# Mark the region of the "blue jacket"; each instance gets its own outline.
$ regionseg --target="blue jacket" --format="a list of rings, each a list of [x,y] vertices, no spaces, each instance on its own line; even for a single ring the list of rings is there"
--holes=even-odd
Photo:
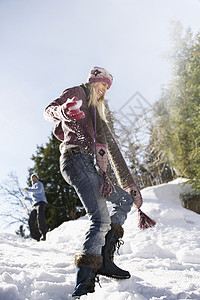
[[[43,184],[38,180],[33,183],[31,188],[28,188],[28,192],[32,193],[31,194],[31,198],[26,197],[27,200],[32,201],[33,201],[33,204],[35,204],[41,201],[45,201],[43,202],[47,203],[47,200],[45,195],[44,188]]]

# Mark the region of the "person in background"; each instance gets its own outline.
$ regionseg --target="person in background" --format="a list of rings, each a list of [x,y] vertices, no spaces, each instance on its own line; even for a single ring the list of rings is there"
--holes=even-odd
[[[86,83],[64,90],[61,96],[50,103],[44,110],[44,118],[49,121],[58,122],[55,127],[54,132],[55,136],[62,142],[60,146],[60,167],[61,173],[66,182],[74,187],[81,201],[85,208],[90,221],[90,225],[89,229],[86,233],[81,252],[75,255],[74,260],[76,268],[76,283],[72,298],[77,298],[88,293],[93,293],[95,290],[95,278],[97,274],[119,279],[127,279],[131,276],[129,272],[120,268],[115,265],[113,258],[115,250],[123,236],[124,231],[122,227],[133,204],[139,209],[142,204],[142,200],[140,192],[136,185],[113,135],[110,130],[106,116],[105,97],[107,90],[111,87],[113,80],[112,75],[105,69],[101,67],[93,67],[90,72]],[[114,186],[107,175],[107,168],[108,158],[112,166],[119,184]],[[142,220],[142,227],[154,226],[156,223],[145,215],[139,210]],[[113,204],[113,208],[110,214],[109,213],[106,200]],[[96,161],[94,165],[94,157]]]
[[[33,203],[32,209],[29,218],[28,222],[30,230],[30,233],[32,238],[37,240],[38,241],[45,241],[46,239],[47,227],[45,219],[45,209],[47,202],[46,196],[45,195],[43,183],[39,181],[37,176],[36,174],[32,174],[31,176],[32,186],[31,188],[24,188],[23,191],[31,193],[31,197],[25,197],[26,200],[28,200]],[[36,226],[36,225],[36,220],[38,224],[38,226]]]

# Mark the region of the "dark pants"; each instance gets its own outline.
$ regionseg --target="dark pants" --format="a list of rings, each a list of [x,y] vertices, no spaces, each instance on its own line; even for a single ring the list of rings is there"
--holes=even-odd
[[[31,237],[39,241],[41,236],[41,235],[45,235],[47,231],[47,228],[45,220],[45,216],[44,216],[46,204],[44,201],[40,201],[33,206],[28,222],[30,230]],[[38,225],[37,227],[36,222],[36,220]]]

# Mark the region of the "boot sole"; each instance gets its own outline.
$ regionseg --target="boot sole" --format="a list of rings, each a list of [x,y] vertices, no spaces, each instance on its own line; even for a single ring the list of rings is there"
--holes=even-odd
[[[115,275],[105,274],[98,272],[97,275],[100,275],[105,276],[110,278],[119,279],[128,279],[132,276],[131,275],[123,276],[119,276]]]

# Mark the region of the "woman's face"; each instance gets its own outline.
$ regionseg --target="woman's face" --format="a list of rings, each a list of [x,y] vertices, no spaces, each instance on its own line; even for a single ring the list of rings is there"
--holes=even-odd
[[[98,100],[99,99],[106,94],[106,93],[108,89],[108,84],[104,82],[97,82],[94,88],[97,95]]]

